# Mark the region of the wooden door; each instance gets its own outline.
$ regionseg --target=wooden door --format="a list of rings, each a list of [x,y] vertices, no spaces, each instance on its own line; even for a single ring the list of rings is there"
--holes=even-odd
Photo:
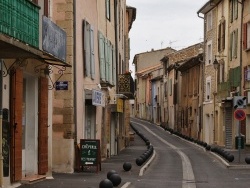
[[[21,180],[22,176],[22,112],[23,90],[23,71],[20,69],[16,69],[11,73],[10,78],[10,117],[11,133],[10,166],[11,182],[13,182]]]
[[[39,96],[38,103],[39,103],[38,108],[39,117],[38,118],[38,165],[38,173],[42,175],[42,174],[46,174],[46,173],[48,170],[48,82],[47,78],[41,77],[39,80],[39,91],[38,98]]]

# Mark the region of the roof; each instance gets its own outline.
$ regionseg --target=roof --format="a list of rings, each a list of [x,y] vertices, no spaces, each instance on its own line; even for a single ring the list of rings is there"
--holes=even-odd
[[[147,73],[151,72],[158,69],[162,68],[162,65],[161,64],[157,64],[159,65],[152,66],[137,72],[136,71],[136,75],[140,75],[144,73],[144,74]]]
[[[183,72],[201,63],[201,62],[203,55],[204,54],[199,54],[199,55],[192,57],[188,58],[180,64],[178,65],[180,65],[177,69],[178,71]]]
[[[207,13],[219,4],[222,0],[210,0],[197,11],[198,16],[200,13],[205,14]]]

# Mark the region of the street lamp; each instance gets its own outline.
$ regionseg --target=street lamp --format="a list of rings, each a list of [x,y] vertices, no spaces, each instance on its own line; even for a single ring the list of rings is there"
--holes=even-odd
[[[213,63],[214,69],[216,69],[217,70],[219,66],[219,63],[217,59],[216,60],[216,56],[215,55],[215,59]]]

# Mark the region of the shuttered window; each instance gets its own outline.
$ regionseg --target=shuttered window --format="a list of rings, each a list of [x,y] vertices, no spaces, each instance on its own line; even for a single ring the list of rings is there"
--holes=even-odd
[[[105,38],[101,32],[99,32],[99,53],[100,71],[100,75],[101,81],[110,83],[111,84],[115,84],[116,82],[116,71],[115,50],[111,42],[106,38]]]
[[[86,77],[91,77],[93,80],[95,75],[95,70],[94,47],[94,31],[93,26],[92,26],[85,20],[84,19],[83,30],[83,45],[84,69],[84,73]]]
[[[100,31],[99,34],[99,55],[100,71],[100,77],[102,81],[105,81],[105,41],[104,37]]]
[[[230,57],[230,60],[234,59],[232,58],[237,58],[238,41],[238,29],[237,29],[231,33],[230,36],[230,55],[229,53]]]
[[[226,30],[225,24],[225,20],[223,21],[219,24],[218,39],[218,50],[219,52],[225,49],[225,28]]]
[[[116,85],[116,68],[115,53],[115,49],[113,45],[112,47],[112,64],[113,72],[112,77],[113,75],[112,84],[115,85]]]

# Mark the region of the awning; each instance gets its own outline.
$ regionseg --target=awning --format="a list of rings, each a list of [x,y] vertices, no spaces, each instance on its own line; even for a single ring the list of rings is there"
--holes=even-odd
[[[13,59],[17,58],[26,59],[36,59],[42,61],[47,64],[63,66],[67,67],[71,67],[71,65],[59,59],[48,53],[36,48],[25,44],[13,38],[6,35],[0,34],[0,59]]]

